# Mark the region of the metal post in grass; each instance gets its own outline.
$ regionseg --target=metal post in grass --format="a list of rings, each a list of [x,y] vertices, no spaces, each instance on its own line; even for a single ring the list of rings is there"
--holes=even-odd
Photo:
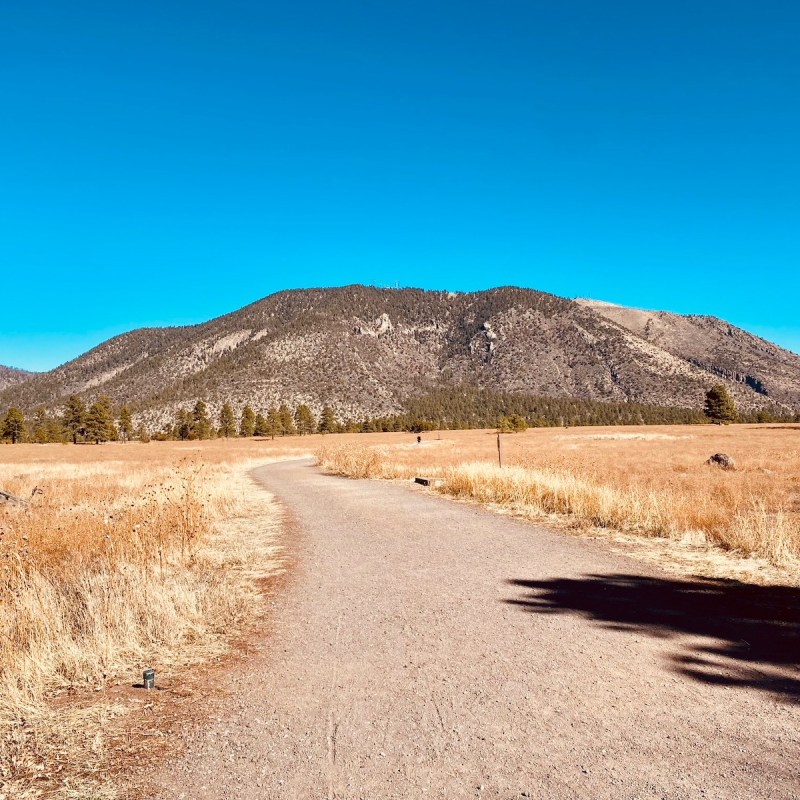
[[[502,468],[502,460],[501,439],[501,435],[498,431],[497,436],[497,441],[498,459],[499,467]]]

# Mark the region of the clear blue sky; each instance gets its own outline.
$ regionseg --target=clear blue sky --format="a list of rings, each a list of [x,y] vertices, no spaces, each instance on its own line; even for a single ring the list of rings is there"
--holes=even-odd
[[[715,314],[800,352],[800,3],[720,0],[457,2],[101,2],[26,1],[4,4],[0,33],[0,363],[36,369],[53,367],[115,333],[139,326],[203,321],[280,289],[357,282],[469,290],[511,283],[570,296],[587,296],[642,307]]]

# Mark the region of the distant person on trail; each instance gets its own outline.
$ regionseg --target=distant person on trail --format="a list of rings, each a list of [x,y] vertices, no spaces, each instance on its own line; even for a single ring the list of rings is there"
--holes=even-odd
[[[422,440],[422,438],[419,434],[417,437],[417,443],[420,444]]]

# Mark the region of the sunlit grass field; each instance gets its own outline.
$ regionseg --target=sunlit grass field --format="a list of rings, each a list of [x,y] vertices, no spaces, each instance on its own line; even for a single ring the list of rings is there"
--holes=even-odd
[[[425,434],[420,444],[410,435],[403,441],[339,445],[333,440],[318,453],[322,465],[331,472],[358,477],[407,478],[422,474],[438,478],[437,490],[448,495],[498,505],[532,518],[560,517],[585,525],[642,535],[706,542],[736,554],[761,557],[775,566],[793,568],[800,557],[800,425],[710,425],[555,429],[536,429],[501,436],[503,467],[499,467],[496,432],[468,431]],[[730,472],[705,463],[710,456],[720,451],[733,457],[737,468]]]
[[[128,687],[146,665],[168,670],[205,661],[225,651],[233,635],[260,611],[257,581],[278,572],[281,562],[275,543],[278,514],[265,493],[252,491],[246,473],[249,466],[293,453],[299,439],[277,448],[248,439],[210,442],[94,445],[12,445],[0,447],[0,488],[28,501],[27,505],[0,504],[0,786],[13,797],[38,797],[59,785],[63,796],[113,796],[113,785],[100,778],[105,757],[103,719],[113,712],[101,705],[86,707],[82,696],[119,681]],[[62,702],[71,696],[81,701],[74,705]]]
[[[408,479],[421,474],[440,479],[435,491],[534,519],[673,541],[703,542],[736,556],[757,557],[787,575],[797,575],[800,561],[800,425],[535,429],[501,436],[503,467],[499,467],[495,431],[445,431],[421,434],[386,433],[138,444],[0,446],[0,487],[27,501],[25,505],[0,504],[0,784],[14,798],[45,796],[57,786],[63,797],[114,797],[115,784],[104,780],[103,705],[64,706],[64,697],[80,697],[111,684],[136,680],[145,665],[167,670],[202,664],[228,649],[233,636],[263,611],[258,581],[280,571],[279,509],[264,492],[254,489],[246,473],[257,464],[316,453],[325,470],[354,477]],[[728,472],[704,463],[716,451],[732,455],[738,468]]]

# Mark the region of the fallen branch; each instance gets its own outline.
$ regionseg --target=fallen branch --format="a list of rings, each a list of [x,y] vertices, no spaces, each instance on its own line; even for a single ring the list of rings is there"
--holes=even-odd
[[[0,502],[8,502],[17,505],[28,505],[27,501],[26,501],[0,489]]]

